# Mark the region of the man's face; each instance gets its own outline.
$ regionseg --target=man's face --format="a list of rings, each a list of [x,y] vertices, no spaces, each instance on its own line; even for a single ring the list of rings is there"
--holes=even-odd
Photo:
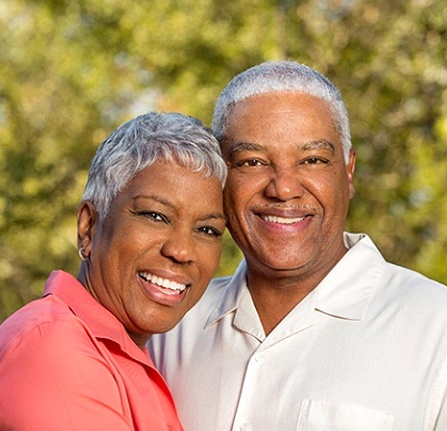
[[[222,145],[224,156],[229,167],[229,174],[224,194],[225,208],[231,233],[247,259],[252,273],[288,276],[324,275],[332,268],[345,252],[342,238],[350,200],[354,194],[353,177],[355,154],[351,152],[349,162],[345,164],[341,141],[333,123],[329,105],[321,99],[297,92],[284,92],[259,95],[238,102],[233,109]]]

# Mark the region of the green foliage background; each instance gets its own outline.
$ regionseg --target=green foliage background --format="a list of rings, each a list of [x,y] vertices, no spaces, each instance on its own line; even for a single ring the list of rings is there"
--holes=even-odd
[[[447,283],[447,156],[447,3],[443,0],[238,0],[228,2],[208,0],[0,0],[0,321],[24,303],[41,295],[45,280],[52,269],[62,268],[76,274],[79,262],[76,251],[75,211],[86,179],[89,162],[100,142],[118,125],[137,114],[153,109],[178,111],[198,116],[209,124],[215,99],[231,77],[250,66],[265,60],[287,58],[306,63],[330,77],[343,93],[351,117],[353,142],[358,154],[356,181],[357,194],[353,201],[347,229],[369,233],[389,260],[412,268]],[[227,234],[219,275],[233,271],[240,255]]]

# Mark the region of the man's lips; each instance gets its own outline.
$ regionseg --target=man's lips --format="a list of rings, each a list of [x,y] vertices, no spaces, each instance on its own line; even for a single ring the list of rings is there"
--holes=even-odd
[[[305,205],[299,206],[283,206],[273,205],[275,206],[258,207],[252,208],[252,212],[263,221],[280,225],[288,225],[299,224],[316,214],[316,209],[310,206]]]
[[[294,217],[284,217],[272,215],[259,214],[259,217],[263,220],[267,222],[275,223],[280,224],[292,224],[301,222],[308,216]]]
[[[181,283],[165,278],[160,277],[145,271],[140,271],[138,274],[140,278],[141,278],[146,282],[153,284],[164,289],[166,289],[179,294],[183,292],[190,285]]]

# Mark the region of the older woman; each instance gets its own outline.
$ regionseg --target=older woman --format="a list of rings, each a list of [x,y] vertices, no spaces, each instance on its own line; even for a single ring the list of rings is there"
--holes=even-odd
[[[221,250],[221,238],[225,225],[221,195],[226,173],[217,142],[211,134],[198,120],[179,114],[148,113],[123,124],[104,141],[93,160],[83,199],[78,208],[78,248],[82,262],[77,278],[61,271],[53,272],[46,283],[44,297],[27,305],[8,318],[0,327],[0,430],[89,430],[102,431],[141,430],[150,431],[182,429],[168,388],[149,357],[145,344],[151,335],[171,329],[200,298],[216,268]]]

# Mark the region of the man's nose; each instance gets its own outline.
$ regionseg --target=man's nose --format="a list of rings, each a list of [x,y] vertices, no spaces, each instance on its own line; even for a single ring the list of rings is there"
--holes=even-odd
[[[305,190],[302,184],[302,178],[295,168],[277,168],[272,172],[272,176],[266,189],[266,195],[271,198],[275,198],[284,201],[296,198],[299,198],[303,196]]]

